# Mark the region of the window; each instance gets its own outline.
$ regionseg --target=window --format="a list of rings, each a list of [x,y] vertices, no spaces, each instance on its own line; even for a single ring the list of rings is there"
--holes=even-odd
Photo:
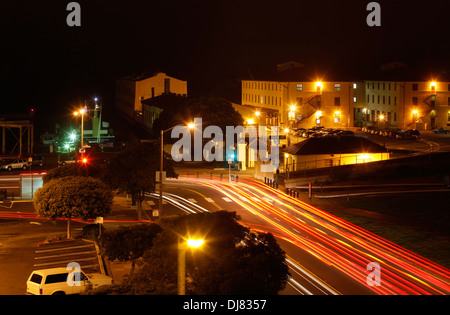
[[[418,97],[412,97],[412,104],[414,105],[418,105]]]
[[[301,84],[297,84],[296,87],[297,91],[303,91],[303,85]]]
[[[412,85],[412,90],[414,91],[418,91],[418,85],[419,84],[415,83],[413,84]]]
[[[334,100],[334,105],[336,106],[340,106],[340,97],[335,97]]]
[[[357,84],[355,83],[353,83],[353,89],[356,89],[357,88]]]
[[[383,104],[385,104],[385,96],[383,94]]]
[[[33,274],[30,280],[30,281],[34,283],[41,284],[42,278],[42,276],[37,274]]]
[[[372,103],[375,103],[375,95],[372,95]]]
[[[335,91],[340,91],[341,85],[339,84],[335,84],[334,87]]]
[[[261,104],[265,103],[264,102],[264,96],[261,96],[260,101]]]
[[[297,105],[299,106],[303,105],[302,98],[303,97],[299,97],[298,99],[297,97]]]
[[[335,111],[334,117],[334,121],[335,123],[339,123],[340,121],[341,115],[339,111],[337,111],[336,113]]]
[[[370,95],[367,95],[367,103],[371,102],[370,101]]]
[[[380,95],[378,95],[377,98],[377,103],[380,104]]]
[[[45,284],[56,283],[61,282],[65,282],[67,281],[68,273],[60,273],[62,274],[57,274],[49,275],[46,277]]]
[[[397,119],[397,115],[395,111],[394,113],[394,120],[396,123]]]
[[[353,97],[353,101],[355,104],[357,100],[356,97]]]
[[[391,96],[388,96],[388,104],[391,105]]]

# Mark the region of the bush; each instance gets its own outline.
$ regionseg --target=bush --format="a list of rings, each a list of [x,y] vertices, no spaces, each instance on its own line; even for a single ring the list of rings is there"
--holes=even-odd
[[[101,228],[101,232],[103,235],[104,229],[103,224],[102,226],[101,224],[99,229],[99,224],[95,223],[93,224],[85,225],[82,230],[82,238],[84,239],[96,241],[98,239],[100,230]]]

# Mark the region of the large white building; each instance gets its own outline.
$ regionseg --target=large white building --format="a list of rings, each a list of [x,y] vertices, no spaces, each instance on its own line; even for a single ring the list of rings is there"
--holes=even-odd
[[[320,125],[332,128],[359,127],[366,125],[380,127],[394,127],[424,129],[450,126],[450,82],[434,81],[390,81],[368,80],[342,81],[294,81],[288,82],[272,81],[242,80],[242,90],[241,103],[257,109],[268,109],[272,111],[272,116],[276,116],[278,125],[283,128],[295,127],[300,128],[309,128]]]
[[[428,81],[377,81],[367,80],[354,83],[361,88],[357,89],[354,109],[355,115],[355,125],[384,126],[393,126],[410,129],[429,129],[450,126],[450,82],[441,82],[432,80]]]
[[[332,82],[319,80],[308,82],[292,82],[264,81],[242,80],[242,104],[252,106],[258,108],[265,108],[277,111],[277,116],[280,127],[287,128],[295,126],[307,128],[319,125],[338,128],[353,126],[353,102],[355,94],[353,82]]]

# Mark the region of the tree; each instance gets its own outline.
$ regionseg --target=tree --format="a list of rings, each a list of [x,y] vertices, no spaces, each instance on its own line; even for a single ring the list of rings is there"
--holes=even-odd
[[[72,218],[93,219],[99,216],[104,216],[110,213],[113,200],[113,195],[109,188],[102,181],[90,177],[72,176],[69,176],[48,181],[36,192],[34,202],[35,209],[38,215],[54,219],[59,218],[64,218],[68,219],[67,230],[67,237],[70,238],[70,223]]]
[[[103,166],[94,165],[90,162],[86,163],[73,163],[49,170],[46,175],[43,176],[43,183],[47,182],[51,180],[68,176],[82,176],[86,177],[87,176],[96,178],[100,178],[103,170]]]
[[[143,256],[144,252],[152,247],[153,240],[161,231],[161,227],[153,223],[150,224],[140,224],[128,227],[121,227],[117,229],[104,232],[100,238],[99,242],[102,252],[107,256],[110,261],[116,260],[124,262],[125,261],[132,261],[132,274],[133,272],[136,260]]]
[[[132,294],[175,294],[177,286],[177,252],[178,239],[190,235],[203,236],[206,241],[201,248],[186,251],[186,291],[191,294],[276,294],[285,287],[289,275],[288,268],[285,262],[285,255],[271,234],[253,234],[245,227],[236,222],[237,217],[235,213],[224,211],[217,212],[197,214],[161,220],[160,224],[163,230],[153,241],[153,247],[143,255],[142,262],[133,274],[127,278],[122,289]]]
[[[163,110],[159,117],[155,122],[153,128],[155,134],[159,134],[160,130],[165,130],[178,124],[185,125],[194,121],[194,118],[202,118],[202,120],[204,127],[212,125],[218,126],[225,131],[227,126],[238,126],[243,124],[243,119],[240,113],[235,110],[230,102],[225,99],[209,96],[195,97],[191,98],[173,97],[167,96],[159,101]]]
[[[146,193],[151,192],[155,190],[155,177],[156,171],[159,171],[160,159],[160,145],[153,143],[137,143],[118,153],[110,159],[103,176],[102,180],[113,188],[120,189],[130,194],[137,203],[138,208],[139,219],[142,211],[142,203]],[[167,177],[178,177],[173,168],[173,162],[165,153],[164,160],[165,168]]]

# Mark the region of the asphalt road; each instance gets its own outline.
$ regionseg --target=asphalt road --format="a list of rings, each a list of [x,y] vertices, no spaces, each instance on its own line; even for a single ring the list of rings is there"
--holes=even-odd
[[[24,220],[0,218],[0,295],[21,295],[25,294],[26,288],[26,282],[30,274],[37,267],[34,267],[37,247],[39,243],[43,241],[49,235],[55,233],[62,233],[65,229],[65,222],[60,221],[54,224],[49,222],[30,220]]]

